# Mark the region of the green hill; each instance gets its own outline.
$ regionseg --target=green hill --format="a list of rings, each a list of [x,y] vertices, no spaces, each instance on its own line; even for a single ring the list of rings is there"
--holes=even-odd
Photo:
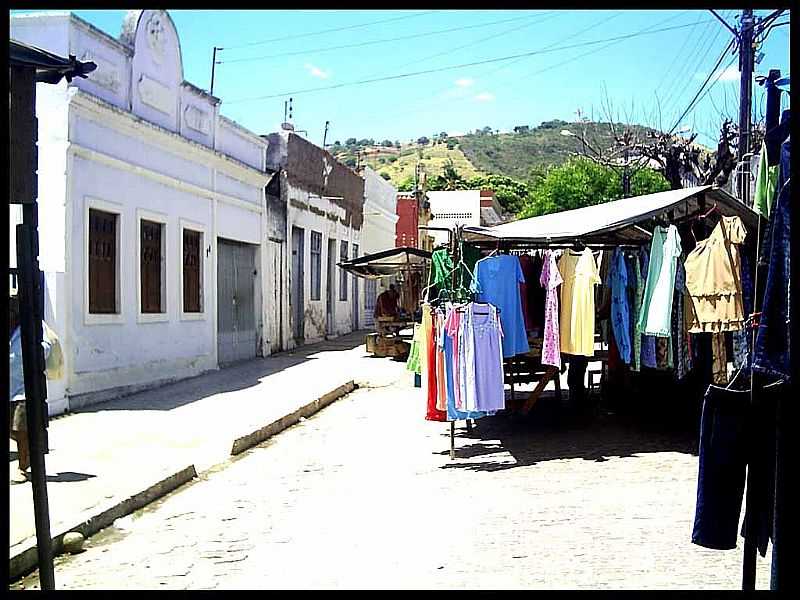
[[[499,174],[520,181],[530,180],[534,172],[540,172],[547,167],[562,165],[571,154],[582,151],[582,143],[575,137],[561,134],[563,130],[585,135],[587,141],[593,148],[605,152],[614,146],[614,139],[608,123],[572,123],[554,119],[532,128],[525,127],[517,128],[515,133],[494,133],[488,127],[463,136],[440,139],[434,138],[426,144],[415,143],[403,144],[387,140],[380,145],[371,140],[356,141],[353,137],[344,145],[335,143],[330,149],[338,159],[353,167],[360,162],[389,178],[395,186],[413,179],[416,163],[421,163],[429,176],[439,175],[447,162],[451,160],[464,180],[481,175]],[[628,127],[641,139],[654,130],[638,125]],[[617,131],[621,132],[625,125],[617,125]]]
[[[561,131],[565,129],[577,134],[584,132],[588,143],[597,150],[605,151],[612,147],[614,142],[608,123],[570,123],[558,120],[546,122],[525,132],[502,134],[475,133],[459,138],[459,145],[465,156],[475,168],[483,172],[500,174],[524,181],[530,177],[531,171],[562,164],[571,154],[582,150],[581,142],[575,137],[562,135]],[[631,126],[637,134],[642,135],[651,130],[640,126]]]

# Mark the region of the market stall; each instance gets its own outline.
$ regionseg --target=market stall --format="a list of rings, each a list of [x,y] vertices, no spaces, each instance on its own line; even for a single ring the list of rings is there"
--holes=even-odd
[[[409,336],[404,333],[414,322],[414,316],[418,313],[420,290],[431,256],[430,252],[410,247],[399,247],[363,256],[347,261],[338,263],[337,266],[357,277],[374,280],[389,277],[393,277],[399,288],[397,298],[389,299],[388,303],[397,306],[398,310],[387,311],[392,314],[375,314],[376,331],[368,335],[366,341],[367,351],[379,356],[402,356],[408,354],[409,346],[406,340]],[[377,313],[381,307],[377,305]]]

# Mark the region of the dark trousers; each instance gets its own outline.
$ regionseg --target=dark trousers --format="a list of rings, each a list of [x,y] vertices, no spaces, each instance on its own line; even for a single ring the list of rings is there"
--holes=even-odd
[[[750,395],[748,391],[727,390],[716,386],[709,386],[705,396],[702,411],[699,450],[699,466],[695,520],[692,535],[692,542],[704,547],[723,550],[736,548],[739,520],[745,483],[747,455],[746,424]]]

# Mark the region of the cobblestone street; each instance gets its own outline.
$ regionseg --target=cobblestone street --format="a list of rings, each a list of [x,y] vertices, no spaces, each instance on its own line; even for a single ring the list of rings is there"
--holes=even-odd
[[[467,588],[740,589],[742,549],[719,552],[690,544],[697,467],[691,438],[623,424],[612,417],[602,417],[589,427],[543,427],[498,416],[480,421],[469,435],[458,423],[455,461],[449,460],[449,424],[425,422],[421,391],[409,386],[407,376],[402,383],[380,388],[360,389],[258,447],[88,540],[85,553],[56,558],[57,589],[115,588],[120,589],[383,588]],[[769,588],[769,555],[758,559],[758,589]],[[31,589],[39,586],[35,573],[10,587]]]

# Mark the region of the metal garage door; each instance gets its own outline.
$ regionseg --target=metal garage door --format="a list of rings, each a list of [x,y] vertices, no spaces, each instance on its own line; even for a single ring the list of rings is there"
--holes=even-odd
[[[221,365],[254,358],[257,354],[257,340],[255,322],[255,246],[219,239],[218,244],[217,276],[218,294],[217,300],[218,320],[218,360]]]

